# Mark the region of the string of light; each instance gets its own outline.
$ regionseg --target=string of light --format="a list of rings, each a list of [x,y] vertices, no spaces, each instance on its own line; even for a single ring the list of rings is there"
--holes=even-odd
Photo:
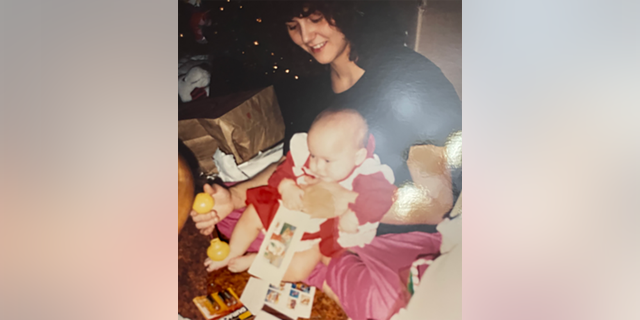
[[[274,73],[278,70],[278,66],[277,62],[275,63],[274,63],[272,72]],[[263,19],[260,17],[258,17],[254,19],[258,23],[262,23]],[[260,44],[259,40],[254,40],[253,43],[254,46],[259,46]],[[289,69],[284,69],[284,73],[288,74],[293,72]],[[225,11],[225,7],[220,5],[219,10],[220,11]],[[276,57],[274,56],[276,56],[275,52],[270,52],[270,56]],[[299,75],[294,75],[294,79],[297,80],[299,79]],[[183,38],[184,34],[180,33],[178,37]],[[243,9],[243,5],[239,5],[238,7],[239,9]],[[218,35],[218,31],[216,29],[213,34]],[[245,51],[241,51],[241,53],[239,54],[245,55]],[[283,56],[280,56],[280,60],[284,60]],[[231,3],[231,0],[227,0],[226,3]],[[269,72],[265,72],[265,76],[269,74]],[[313,62],[312,58],[308,61]],[[236,37],[236,41],[238,40]],[[240,51],[239,49],[236,51]],[[229,10],[226,11],[229,12]]]

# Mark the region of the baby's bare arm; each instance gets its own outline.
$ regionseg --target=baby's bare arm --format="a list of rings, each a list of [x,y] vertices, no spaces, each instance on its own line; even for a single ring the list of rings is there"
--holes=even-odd
[[[291,210],[296,210],[300,211],[303,207],[303,200],[304,191],[291,179],[283,179],[280,183],[278,187],[278,191],[282,199],[283,203],[285,207]]]
[[[304,211],[309,214],[314,218],[332,218],[340,216],[348,210],[350,203],[355,203],[358,193],[344,188],[335,182],[326,182],[317,180],[303,188],[305,193],[303,197]]]

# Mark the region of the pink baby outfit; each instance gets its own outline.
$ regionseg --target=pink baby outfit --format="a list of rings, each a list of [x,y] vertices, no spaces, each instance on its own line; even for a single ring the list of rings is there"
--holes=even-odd
[[[299,251],[303,251],[318,243],[322,254],[327,257],[331,257],[340,252],[346,247],[363,246],[369,243],[374,237],[380,220],[393,204],[393,195],[396,189],[393,183],[394,179],[392,170],[387,166],[380,163],[379,159],[373,152],[375,141],[371,135],[367,148],[367,157],[363,163],[353,169],[349,176],[338,183],[344,188],[358,193],[355,203],[349,204],[349,209],[354,212],[359,222],[358,232],[354,234],[344,233],[338,230],[338,218],[320,219],[312,219],[313,226],[303,236]],[[291,179],[300,185],[304,183],[305,177],[315,177],[309,168],[310,153],[307,144],[307,133],[298,133],[293,136],[290,143],[290,150],[285,160],[270,177],[268,185],[247,190],[247,204],[253,204],[266,230],[280,207],[281,196],[278,191],[278,186],[283,179]]]

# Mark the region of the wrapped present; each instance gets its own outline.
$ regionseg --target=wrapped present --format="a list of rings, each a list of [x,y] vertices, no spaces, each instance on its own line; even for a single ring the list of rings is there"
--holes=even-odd
[[[284,138],[284,123],[273,86],[266,88],[242,92],[220,97],[214,97],[198,100],[180,105],[178,115],[179,119],[178,132],[179,138],[195,154],[203,174],[213,174],[218,173],[213,160],[213,155],[217,148],[228,154],[233,154],[238,165],[250,159],[262,151],[274,146]]]

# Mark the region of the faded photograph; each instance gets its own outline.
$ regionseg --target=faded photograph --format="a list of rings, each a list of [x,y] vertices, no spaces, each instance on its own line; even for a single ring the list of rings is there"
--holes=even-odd
[[[247,282],[242,276],[258,257],[279,268],[288,249],[295,252],[282,281],[295,283],[291,294],[309,293],[310,286],[317,287],[316,294],[330,297],[311,309],[331,319],[456,319],[461,316],[462,96],[461,75],[462,1],[224,1],[179,0],[178,52],[179,56],[179,92],[178,115],[179,167],[192,191],[179,194],[179,202],[188,204],[180,214],[179,227],[198,236],[218,237],[229,244],[229,254],[221,261],[206,260],[199,265],[184,265],[185,270],[200,268],[208,274],[209,281],[233,281],[240,290]],[[266,240],[264,230],[269,230],[280,207],[310,217],[312,222],[305,226],[277,225],[278,231]],[[210,211],[201,214],[189,209],[195,193],[209,193],[214,203]],[[304,231],[300,245],[290,246],[288,240],[297,227]],[[264,240],[269,245],[263,257],[256,256]],[[303,294],[300,304],[313,304],[314,298]],[[179,313],[185,316],[191,311],[179,301]],[[179,247],[197,248],[193,240]],[[279,296],[272,290],[271,300]]]

